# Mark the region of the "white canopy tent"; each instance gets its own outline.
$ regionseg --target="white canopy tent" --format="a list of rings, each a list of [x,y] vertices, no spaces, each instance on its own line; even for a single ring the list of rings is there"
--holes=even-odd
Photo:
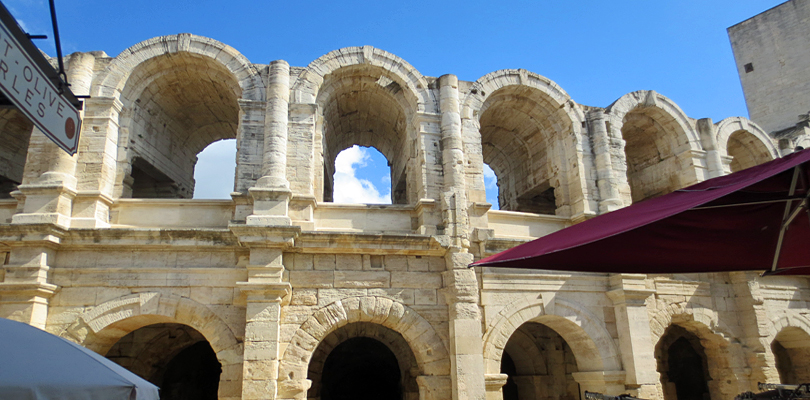
[[[35,400],[159,400],[158,388],[122,367],[90,350],[71,342],[26,324],[0,318],[0,399]]]

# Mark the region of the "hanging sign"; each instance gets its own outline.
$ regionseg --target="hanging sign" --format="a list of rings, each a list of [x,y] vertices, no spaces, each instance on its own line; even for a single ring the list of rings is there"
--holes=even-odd
[[[79,111],[63,96],[61,91],[53,84],[51,80],[33,59],[11,32],[6,21],[2,20],[0,24],[0,91],[47,136],[60,147],[72,155],[76,153],[77,149],[81,122]]]

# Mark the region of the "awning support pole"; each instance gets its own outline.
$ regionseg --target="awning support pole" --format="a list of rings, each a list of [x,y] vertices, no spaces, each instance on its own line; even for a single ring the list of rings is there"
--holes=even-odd
[[[771,272],[775,271],[778,263],[785,232],[787,228],[789,219],[792,220],[805,203],[806,199],[795,209],[793,218],[790,217],[791,213],[791,202],[787,203],[785,209],[783,217],[783,222],[780,229],[772,265]],[[798,164],[794,169],[793,175],[789,192],[790,197],[794,196],[797,183],[801,172],[801,168]]]

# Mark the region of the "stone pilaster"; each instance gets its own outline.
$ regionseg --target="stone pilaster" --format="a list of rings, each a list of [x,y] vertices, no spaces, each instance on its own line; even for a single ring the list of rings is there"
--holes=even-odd
[[[646,302],[656,291],[645,286],[646,275],[640,274],[615,274],[610,277],[611,289],[607,294],[614,304],[615,315],[623,366],[626,372],[625,384],[629,390],[637,391],[636,396],[643,398],[651,398],[655,396],[657,383],[659,379],[654,356],[654,346],[650,330],[650,321]]]
[[[58,246],[65,231],[51,225],[40,226],[12,226],[0,233],[0,241],[10,236],[25,242],[25,246],[13,247],[10,256],[9,263],[3,266],[4,281],[0,283],[0,317],[23,322],[44,329],[47,321],[49,300],[59,287],[49,282],[50,278],[49,271]]]
[[[614,168],[614,161],[611,152],[611,139],[608,132],[607,123],[607,118],[603,111],[599,110],[593,110],[588,115],[588,124],[593,141],[593,151],[595,156],[596,176],[600,199],[599,204],[599,212],[602,213],[610,212],[622,207],[623,203],[619,191],[619,178],[618,173]]]
[[[744,353],[741,358],[745,358],[748,365],[744,366],[748,376],[748,382],[738,382],[739,388],[743,390],[756,390],[758,382],[778,382],[780,378],[777,369],[769,366],[774,363],[769,340],[769,329],[772,325],[771,317],[768,313],[759,280],[760,278],[758,272],[746,272],[741,271],[728,273],[733,293],[737,317],[743,336],[741,340]]]
[[[702,146],[706,154],[707,179],[717,177],[724,174],[724,163],[718,148],[716,129],[710,118],[704,118],[698,120],[696,125],[701,141]]]
[[[452,395],[452,400],[483,400],[486,396],[484,373],[482,327],[482,318],[479,307],[479,298],[478,283],[474,270],[466,267],[474,260],[472,254],[451,252],[446,255],[447,271],[443,273],[444,287],[443,291],[449,310],[450,359],[451,363]]]
[[[247,268],[248,277],[247,282],[238,282],[237,285],[246,296],[247,307],[243,362],[242,400],[277,399],[279,360],[279,334],[281,310],[284,302],[288,301],[292,286],[283,280],[284,267],[282,262],[284,249],[292,246],[294,238],[301,230],[293,227],[279,227],[273,228],[232,225],[231,230],[239,237],[239,241],[250,248],[250,259]]]
[[[89,228],[109,227],[109,212],[114,193],[116,175],[119,131],[119,118],[123,105],[117,98],[109,97],[94,97],[85,100],[81,137],[79,144],[79,156],[76,176],[78,180],[77,194],[73,204],[73,214],[72,227]]]

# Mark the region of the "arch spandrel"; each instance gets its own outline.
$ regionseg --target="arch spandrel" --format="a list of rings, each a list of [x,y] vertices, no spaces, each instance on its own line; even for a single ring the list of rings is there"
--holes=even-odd
[[[420,112],[438,113],[438,104],[434,94],[429,89],[427,79],[411,65],[401,58],[386,51],[369,46],[348,47],[332,51],[311,62],[301,74],[291,83],[291,103],[315,104],[326,77],[340,69],[353,66],[368,65],[380,68],[405,89],[405,95],[408,99],[413,113]]]
[[[602,322],[582,305],[568,300],[555,299],[553,306],[547,310],[541,299],[526,298],[512,304],[500,312],[488,326],[484,335],[484,352],[485,374],[500,374],[501,359],[508,340],[521,325],[527,322],[537,322],[547,326],[559,334],[570,346],[581,371],[619,371],[623,369],[618,348]]]
[[[117,98],[123,91],[132,73],[141,65],[149,60],[163,55],[184,52],[206,57],[220,64],[232,74],[241,89],[242,98],[260,101],[265,101],[265,91],[264,84],[256,67],[251,64],[248,59],[232,47],[210,38],[189,34],[172,35],[156,37],[136,44],[120,53],[95,80],[91,93],[92,97],[104,97]]]

